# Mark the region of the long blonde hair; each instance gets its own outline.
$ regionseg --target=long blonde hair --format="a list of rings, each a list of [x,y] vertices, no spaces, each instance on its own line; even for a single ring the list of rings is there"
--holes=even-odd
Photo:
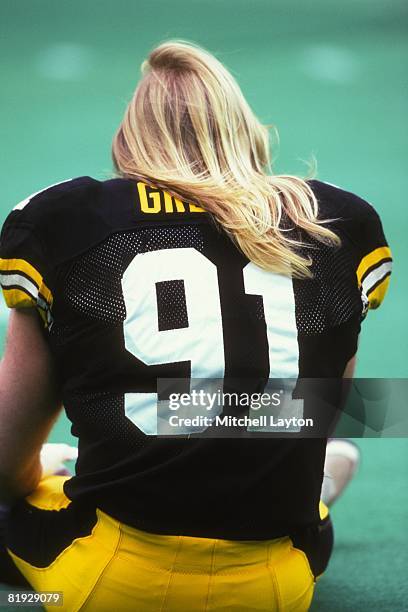
[[[318,203],[309,185],[302,178],[286,175],[270,175],[270,152],[268,128],[262,125],[252,111],[232,75],[213,55],[193,44],[181,41],[169,41],[154,49],[142,66],[143,77],[136,89],[113,141],[112,152],[115,167],[122,177],[142,179],[147,183],[164,189],[172,194],[197,203],[209,212],[247,257],[262,268],[297,277],[310,277],[311,259],[299,253],[300,242],[283,222],[285,213],[293,225],[304,230],[314,239],[330,244],[340,243],[338,237],[318,220]]]

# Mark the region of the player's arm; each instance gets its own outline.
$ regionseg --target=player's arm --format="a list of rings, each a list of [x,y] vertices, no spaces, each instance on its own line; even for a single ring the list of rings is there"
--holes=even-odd
[[[31,308],[20,308],[11,310],[5,352],[0,364],[0,500],[7,501],[29,494],[37,485],[41,476],[40,450],[61,408],[59,393],[50,353],[41,329],[41,320],[36,310]]]
[[[349,361],[346,366],[343,374],[343,378],[353,378],[356,365],[356,353]]]

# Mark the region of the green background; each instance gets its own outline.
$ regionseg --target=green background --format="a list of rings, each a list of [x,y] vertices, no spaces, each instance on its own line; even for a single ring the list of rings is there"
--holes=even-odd
[[[0,165],[1,179],[0,222],[17,201],[52,183],[83,174],[103,178],[111,174],[110,141],[139,76],[139,66],[149,49],[165,39],[177,37],[195,41],[215,53],[236,76],[248,100],[263,122],[277,126],[281,144],[273,150],[276,172],[307,174],[307,161],[316,156],[319,178],[344,187],[371,201],[379,212],[395,258],[394,275],[385,305],[366,319],[361,337],[357,375],[364,377],[408,377],[406,307],[408,277],[404,269],[408,253],[406,195],[408,191],[407,164],[407,92],[408,4],[401,0],[308,0],[182,0],[166,1],[97,0],[0,0]],[[395,612],[408,609],[406,577],[407,557],[407,440],[361,440],[362,466],[357,478],[333,512],[336,525],[337,545],[329,571],[319,583],[313,609],[331,612],[353,610],[385,610]],[[62,418],[53,434],[53,439],[69,439],[68,424]],[[0,341],[4,334],[7,312],[0,306]]]

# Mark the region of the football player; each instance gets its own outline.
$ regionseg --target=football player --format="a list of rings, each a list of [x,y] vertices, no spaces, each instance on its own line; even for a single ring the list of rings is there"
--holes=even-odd
[[[160,436],[158,411],[163,402],[158,382],[170,379],[182,380],[189,391],[198,380],[214,379],[249,393],[262,392],[268,380],[341,379],[355,356],[361,322],[368,309],[380,305],[390,279],[391,257],[378,215],[371,205],[355,195],[326,183],[270,173],[268,131],[254,116],[232,76],[215,57],[194,45],[171,41],[156,48],[143,65],[143,75],[113,141],[113,157],[118,176],[103,182],[85,176],[58,184],[27,198],[10,213],[3,227],[0,244],[1,284],[7,305],[12,309],[6,348],[0,371],[0,482],[3,499],[14,504],[5,536],[9,559],[36,591],[63,591],[65,610],[205,611],[308,610],[317,578],[325,570],[331,550],[331,523],[326,507],[320,501],[327,438],[267,433],[262,436]],[[43,476],[39,452],[63,404],[79,442],[79,454],[74,477]]]

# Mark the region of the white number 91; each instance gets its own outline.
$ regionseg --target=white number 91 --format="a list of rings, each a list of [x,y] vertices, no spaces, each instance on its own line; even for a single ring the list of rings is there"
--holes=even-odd
[[[191,379],[223,379],[225,364],[222,319],[217,270],[216,266],[200,252],[193,248],[176,248],[159,250],[136,255],[127,268],[122,279],[122,287],[126,310],[124,325],[125,348],[134,356],[147,365],[154,365],[189,361],[191,365]],[[263,299],[269,349],[270,378],[283,378],[298,379],[298,348],[293,289],[291,278],[265,271],[250,262],[243,270],[246,293],[260,295]],[[158,331],[158,308],[156,292],[156,282],[183,280],[184,284],[188,319],[188,327]],[[149,435],[157,435],[157,393],[125,393],[125,414],[140,430]]]

